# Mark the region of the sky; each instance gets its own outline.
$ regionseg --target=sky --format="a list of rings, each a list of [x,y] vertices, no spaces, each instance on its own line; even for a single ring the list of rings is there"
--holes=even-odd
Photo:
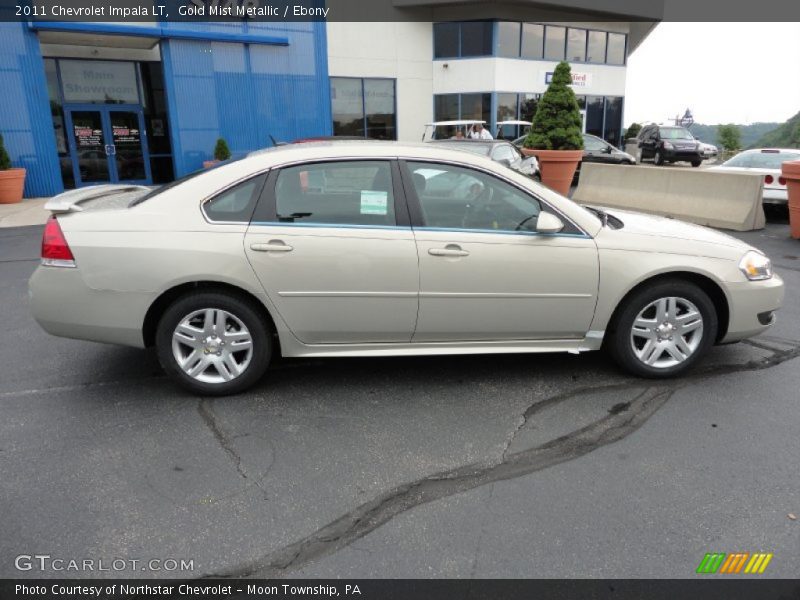
[[[663,122],[690,108],[696,122],[704,124],[770,122],[782,122],[800,111],[800,23],[669,23],[660,23],[628,59],[625,108],[625,127],[634,122]]]

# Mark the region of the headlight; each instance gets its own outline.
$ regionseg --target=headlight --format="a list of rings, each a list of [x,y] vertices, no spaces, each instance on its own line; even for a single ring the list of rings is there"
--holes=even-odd
[[[746,253],[739,262],[739,268],[748,280],[753,281],[766,280],[771,278],[773,274],[772,267],[770,259],[756,251],[751,250]]]
[[[663,145],[664,149],[672,149],[673,147],[673,145],[669,142],[664,142]]]

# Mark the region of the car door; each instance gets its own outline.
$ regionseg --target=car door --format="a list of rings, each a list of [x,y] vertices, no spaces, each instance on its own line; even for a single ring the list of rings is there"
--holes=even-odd
[[[560,234],[540,234],[535,231],[536,220],[541,211],[558,212],[528,191],[487,171],[441,162],[408,161],[401,164],[419,256],[420,284],[419,314],[413,342],[441,342],[465,340],[558,339],[582,338],[588,330],[594,311],[598,286],[598,254],[594,240],[566,219],[565,228]]]
[[[641,155],[639,159],[648,159],[653,157],[654,153],[654,134],[656,130],[654,127],[645,127],[640,133],[640,139],[639,146]]]
[[[610,162],[609,158],[610,156],[606,150],[607,144],[598,138],[586,135],[584,138],[584,149],[583,162]]]
[[[387,160],[352,160],[323,162],[284,167],[270,175],[245,238],[245,251],[261,283],[280,316],[299,340],[307,344],[388,342],[410,342],[417,316],[418,272],[416,247],[400,185],[397,165]]]

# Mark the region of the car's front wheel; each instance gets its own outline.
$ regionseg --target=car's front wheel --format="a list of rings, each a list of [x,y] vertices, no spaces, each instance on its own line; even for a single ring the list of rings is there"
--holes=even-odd
[[[660,378],[678,375],[693,366],[711,346],[717,336],[718,320],[713,303],[705,292],[693,283],[677,280],[667,280],[644,288],[634,293],[621,307],[610,332],[609,345],[612,356],[621,367],[635,375],[652,378]]]
[[[691,166],[695,168],[699,167],[701,165],[702,161],[700,160],[696,160],[691,162]]]
[[[159,322],[156,333],[156,348],[159,360],[166,373],[180,385],[194,393],[205,395],[225,395],[240,392],[253,385],[264,373],[269,363],[272,351],[272,342],[268,325],[253,304],[227,292],[192,292],[178,299],[166,309]]]
[[[662,154],[660,150],[655,151],[654,160],[654,164],[658,166],[660,166],[664,164],[664,159]]]

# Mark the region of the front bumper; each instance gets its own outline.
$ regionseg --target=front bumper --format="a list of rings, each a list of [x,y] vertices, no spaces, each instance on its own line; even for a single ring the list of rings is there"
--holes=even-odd
[[[726,287],[729,303],[729,320],[728,329],[721,343],[728,343],[737,341],[760,334],[770,328],[775,322],[774,312],[782,306],[784,295],[784,284],[782,279],[776,274],[770,280],[750,282],[750,281],[727,283]]]
[[[669,150],[663,149],[662,154],[665,160],[670,161],[701,161],[705,158],[701,152],[694,150],[675,150],[677,149]]]

